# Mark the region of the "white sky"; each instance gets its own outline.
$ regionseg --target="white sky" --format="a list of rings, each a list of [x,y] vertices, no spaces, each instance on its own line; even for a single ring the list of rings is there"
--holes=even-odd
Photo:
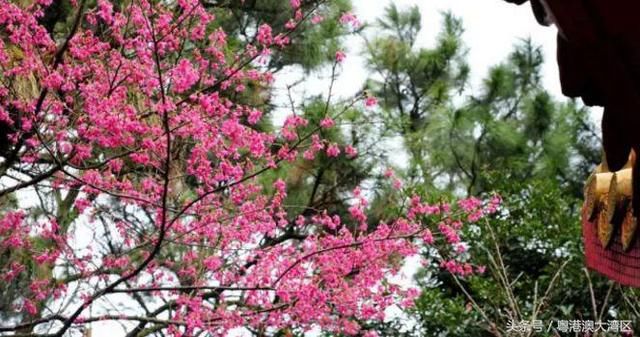
[[[518,39],[531,37],[534,44],[543,46],[546,61],[543,71],[543,82],[546,88],[555,96],[561,96],[557,66],[555,60],[556,28],[540,26],[535,20],[529,4],[518,6],[499,0],[398,0],[393,2],[401,9],[418,4],[422,17],[422,30],[418,38],[420,45],[425,46],[432,46],[441,26],[441,12],[450,11],[455,15],[462,18],[465,30],[463,40],[469,49],[468,60],[471,68],[472,83],[477,84],[486,74],[489,67],[505,60],[511,51]],[[392,1],[353,0],[356,15],[364,21],[372,22],[383,14],[385,6]],[[344,67],[350,78],[362,78],[367,74],[354,67]]]
[[[506,60],[514,45],[520,39],[531,38],[534,44],[542,46],[545,59],[545,63],[542,70],[543,84],[548,91],[558,99],[564,99],[561,92],[556,57],[556,38],[557,30],[554,26],[546,27],[539,25],[536,21],[528,3],[518,6],[499,0],[385,0],[381,1],[369,0],[352,0],[354,7],[354,14],[363,22],[374,23],[376,19],[384,14],[384,8],[393,1],[401,10],[417,4],[422,15],[422,30],[417,38],[419,47],[432,47],[442,24],[441,12],[450,11],[463,20],[464,29],[463,40],[468,50],[467,59],[471,69],[471,84],[473,89],[477,89],[490,67]],[[363,41],[361,37],[354,36],[347,40],[347,58],[342,65],[339,76],[334,87],[334,95],[344,98],[351,97],[361,89],[368,75],[361,54]],[[289,69],[279,73],[276,79],[275,103],[281,106],[288,106],[289,102],[286,96],[285,86],[304,78],[304,84],[293,89],[294,97],[304,92],[308,95],[322,94],[326,95],[329,87],[329,77],[326,69],[318,73],[305,77],[297,71]],[[291,111],[287,108],[275,113],[275,121],[278,125]],[[592,109],[592,117],[598,124],[601,117],[601,109]]]

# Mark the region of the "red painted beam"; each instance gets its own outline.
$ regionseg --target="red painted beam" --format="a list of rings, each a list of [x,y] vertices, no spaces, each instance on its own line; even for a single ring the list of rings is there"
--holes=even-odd
[[[584,220],[582,224],[585,253],[585,260],[588,268],[600,273],[621,284],[634,287],[640,287],[640,245],[636,237],[628,252],[623,251],[619,229],[613,235],[612,241],[606,249],[602,246],[597,234],[597,225],[592,222]]]

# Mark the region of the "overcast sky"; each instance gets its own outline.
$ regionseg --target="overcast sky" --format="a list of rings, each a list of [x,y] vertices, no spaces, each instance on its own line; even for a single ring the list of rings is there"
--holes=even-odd
[[[418,39],[421,46],[432,46],[441,26],[441,12],[450,11],[455,15],[462,18],[465,30],[463,39],[469,50],[468,59],[472,73],[472,82],[476,84],[485,76],[489,67],[503,61],[511,51],[514,44],[520,39],[530,37],[534,43],[543,47],[546,61],[543,72],[543,82],[546,88],[555,96],[561,96],[557,67],[555,61],[556,28],[537,25],[528,3],[520,6],[513,5],[501,0],[398,0],[393,2],[400,8],[406,8],[417,4],[422,14],[422,30]],[[372,22],[383,14],[384,8],[391,1],[353,0],[356,14],[364,21]],[[348,68],[350,73],[357,71],[353,68]],[[353,74],[359,77],[365,74]]]
[[[468,60],[471,70],[471,85],[477,89],[479,84],[486,75],[490,67],[504,61],[519,39],[531,38],[534,44],[542,46],[545,58],[542,74],[543,85],[554,96],[559,99],[564,99],[561,93],[556,57],[556,28],[540,26],[536,21],[528,3],[518,6],[499,0],[395,0],[394,3],[402,10],[414,5],[418,6],[422,15],[422,29],[418,38],[418,47],[432,47],[442,24],[441,12],[450,11],[463,20],[464,29],[463,40],[468,50]],[[363,41],[361,37],[355,36],[350,38],[346,44],[347,59],[343,63],[333,93],[344,98],[350,97],[359,91],[368,76],[361,53]],[[326,71],[310,76],[305,76],[298,71],[289,69],[279,73],[276,82],[275,103],[281,106],[289,106],[285,86],[303,79],[303,85],[298,86],[292,91],[297,94],[307,93],[307,95],[326,94],[329,86],[329,80]],[[386,0],[352,0],[354,7],[354,14],[363,22],[374,23],[376,19],[384,14],[384,8],[392,1]],[[278,125],[291,111],[287,108],[274,115]],[[597,123],[601,115],[600,109],[593,109],[592,116]]]

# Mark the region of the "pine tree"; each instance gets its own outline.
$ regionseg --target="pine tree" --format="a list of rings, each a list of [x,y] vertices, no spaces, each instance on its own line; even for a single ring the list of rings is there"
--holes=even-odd
[[[367,44],[367,58],[372,78],[365,84],[379,99],[382,107],[367,118],[383,120],[385,126],[377,136],[399,139],[409,160],[403,172],[409,182],[405,190],[437,200],[455,195],[488,195],[495,192],[503,196],[505,212],[492,220],[469,227],[468,253],[487,267],[487,274],[466,279],[457,278],[446,272],[437,273],[421,271],[416,279],[424,290],[409,316],[416,324],[400,319],[378,327],[381,336],[475,336],[506,335],[507,321],[532,320],[606,319],[614,311],[620,317],[633,317],[633,307],[624,298],[636,298],[634,290],[618,288],[602,277],[583,271],[580,213],[583,183],[591,170],[600,160],[600,141],[587,109],[575,101],[561,101],[551,95],[541,84],[542,50],[528,39],[518,41],[505,61],[491,68],[478,89],[470,87],[467,80],[470,69],[466,62],[462,21],[449,13],[443,14],[443,23],[433,48],[420,47],[415,38],[420,30],[420,15],[416,7],[401,12],[392,4],[376,25],[376,38]],[[599,301],[609,298],[603,317],[593,317],[590,290]],[[380,192],[373,204],[390,208],[384,192]]]

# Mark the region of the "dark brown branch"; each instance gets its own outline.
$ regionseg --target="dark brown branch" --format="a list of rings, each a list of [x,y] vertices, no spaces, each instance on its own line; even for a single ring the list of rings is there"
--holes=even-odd
[[[153,287],[137,288],[117,289],[113,289],[110,293],[130,293],[143,292],[166,291],[178,291],[199,290],[203,290],[224,291],[228,290],[233,291],[272,291],[276,289],[269,287],[236,287],[214,286],[166,286],[164,287]]]

